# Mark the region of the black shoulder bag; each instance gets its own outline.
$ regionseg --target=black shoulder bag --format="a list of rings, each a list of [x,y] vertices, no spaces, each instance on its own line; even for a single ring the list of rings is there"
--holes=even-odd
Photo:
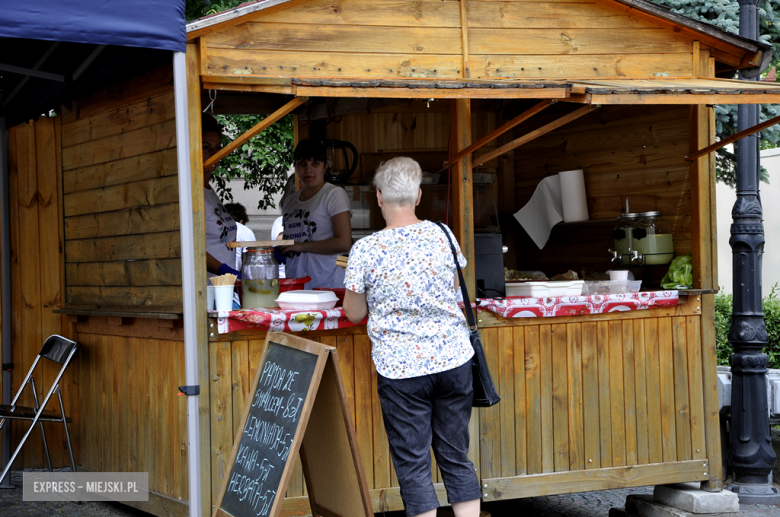
[[[474,355],[472,359],[473,407],[490,407],[498,403],[500,399],[495,387],[487,365],[484,352],[471,305],[463,275],[457,259],[457,253],[447,230],[441,222],[437,222],[449,242],[457,271],[463,299],[466,310],[466,316],[470,331],[470,341],[474,350]]]

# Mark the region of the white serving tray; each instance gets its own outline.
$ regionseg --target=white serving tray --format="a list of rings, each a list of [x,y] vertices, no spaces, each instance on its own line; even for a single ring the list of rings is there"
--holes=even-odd
[[[275,301],[282,310],[325,310],[333,308],[338,301],[338,297],[334,292],[330,291],[296,290],[281,292],[279,296]]]
[[[546,281],[542,282],[532,281],[521,282],[506,281],[506,296],[550,297],[563,296],[580,296],[582,292],[584,280],[576,280],[574,281]]]

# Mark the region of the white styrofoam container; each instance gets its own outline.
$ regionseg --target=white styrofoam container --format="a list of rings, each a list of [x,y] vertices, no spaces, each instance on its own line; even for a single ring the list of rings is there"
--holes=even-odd
[[[518,282],[506,281],[506,296],[552,297],[561,296],[581,296],[584,280],[576,280],[574,281],[557,281],[535,282]]]
[[[339,299],[333,291],[293,290],[280,293],[279,297],[275,300],[281,309],[286,310],[325,310],[333,308]]]

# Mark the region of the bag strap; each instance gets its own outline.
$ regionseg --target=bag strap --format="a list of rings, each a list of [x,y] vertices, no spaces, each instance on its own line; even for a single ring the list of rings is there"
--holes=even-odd
[[[459,282],[464,303],[465,304],[467,321],[470,329],[473,331],[477,329],[476,321],[472,309],[464,278],[457,257],[457,253],[451,238],[444,224],[439,221],[437,224],[445,235],[449,243],[453,256],[454,261],[458,274]]]

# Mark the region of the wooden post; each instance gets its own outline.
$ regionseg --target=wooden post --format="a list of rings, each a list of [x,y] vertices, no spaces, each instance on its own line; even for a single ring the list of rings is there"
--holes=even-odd
[[[712,289],[713,282],[711,265],[713,261],[712,241],[710,237],[710,180],[709,156],[702,156],[690,164],[692,182],[691,191],[691,203],[692,207],[691,220],[692,232],[693,280],[695,288],[706,289]],[[697,149],[709,142],[709,117],[705,106],[691,105],[690,110],[690,133],[689,137],[691,149]]]
[[[201,464],[201,517],[211,516],[211,451],[209,377],[208,333],[206,313],[206,293],[205,220],[202,147],[201,106],[201,88],[199,68],[198,42],[187,44],[186,52],[187,68],[188,112],[190,123],[190,152],[194,238],[195,248],[194,252],[196,287],[196,314],[203,314],[202,324],[198,326],[198,376],[201,392],[199,398],[200,450]]]
[[[504,254],[504,265],[512,269],[517,268],[517,236],[516,221],[512,215],[516,211],[515,178],[514,153],[506,153],[499,158],[499,173],[497,179],[497,202],[499,218],[503,240],[503,244],[509,248],[508,253]],[[499,147],[505,145],[513,139],[512,131],[503,134],[498,140]]]
[[[723,489],[723,460],[721,448],[720,419],[718,397],[717,356],[715,333],[715,306],[713,293],[699,296],[697,302],[701,302],[702,314],[700,319],[701,329],[702,381],[703,386],[704,422],[706,450],[706,456],[708,460],[708,480],[701,482],[701,488],[707,491],[716,492]]]
[[[464,275],[470,297],[474,299],[476,295],[475,284],[474,255],[474,243],[472,164],[471,155],[466,155],[452,168],[453,230],[455,235],[468,262]],[[451,121],[453,125],[454,149],[456,153],[467,147],[471,144],[471,104],[470,99],[455,99],[453,103]]]

